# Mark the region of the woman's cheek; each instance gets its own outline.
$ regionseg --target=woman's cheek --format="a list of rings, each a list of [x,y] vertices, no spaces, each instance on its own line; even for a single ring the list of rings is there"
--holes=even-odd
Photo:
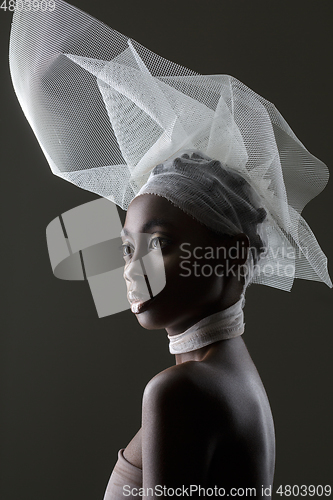
[[[155,250],[150,252],[142,258],[143,270],[143,274],[147,276],[151,290],[151,291],[154,296],[161,292],[165,288],[166,282],[165,263],[164,258],[160,249]]]

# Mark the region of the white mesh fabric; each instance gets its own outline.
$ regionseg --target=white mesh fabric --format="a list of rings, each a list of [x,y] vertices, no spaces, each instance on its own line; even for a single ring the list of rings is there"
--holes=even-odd
[[[54,11],[15,11],[10,40],[10,70],[17,97],[54,174],[112,201],[125,210],[147,180],[152,168],[183,150],[198,150],[243,175],[260,195],[268,216],[265,224],[269,247],[277,250],[289,244],[298,252],[295,258],[296,267],[294,276],[280,276],[277,267],[283,257],[266,256],[267,263],[275,268],[271,276],[258,273],[254,281],[287,290],[291,288],[294,277],[322,281],[332,286],[327,270],[327,260],[309,227],[300,214],[305,205],[325,187],[328,179],[328,168],[308,152],[273,105],[232,77],[225,75],[202,76],[164,59],[85,13],[61,0],[56,0]]]

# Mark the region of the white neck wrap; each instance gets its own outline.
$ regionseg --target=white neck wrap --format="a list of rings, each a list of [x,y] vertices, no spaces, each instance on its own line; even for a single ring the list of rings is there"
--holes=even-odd
[[[227,339],[239,336],[244,332],[244,317],[243,308],[245,301],[243,294],[239,301],[233,305],[223,310],[206,317],[201,320],[182,333],[174,335],[168,335],[169,342],[169,349],[171,354],[180,354],[193,351],[223,339]]]

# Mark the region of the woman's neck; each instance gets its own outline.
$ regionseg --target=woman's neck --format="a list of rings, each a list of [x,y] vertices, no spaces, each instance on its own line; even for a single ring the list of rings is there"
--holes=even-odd
[[[234,288],[229,289],[225,294],[222,299],[215,303],[209,304],[205,309],[201,310],[192,311],[180,321],[175,322],[174,324],[169,326],[165,329],[168,335],[168,337],[172,336],[177,335],[187,330],[194,325],[203,319],[215,313],[219,312],[228,308],[238,302],[242,297],[245,303],[245,299],[243,287],[241,288]]]
[[[201,362],[202,361],[209,362],[210,364],[215,363],[220,367],[226,360],[230,361],[232,353],[244,351],[245,344],[241,335],[234,338],[218,341],[194,351],[175,355],[175,364],[177,365],[191,361]]]
[[[238,301],[226,308],[213,313],[206,316],[181,333],[173,335],[168,334],[169,342],[169,349],[171,353],[177,355],[176,362],[178,364],[186,361],[193,360],[201,361],[207,354],[211,345],[220,341],[236,337],[240,335],[244,332],[244,316],[243,312],[244,300],[244,295],[242,294]]]
[[[197,349],[193,351],[179,354],[175,354],[175,360],[177,365],[188,361],[202,361],[208,354],[212,349],[213,344],[211,344],[204,347]]]

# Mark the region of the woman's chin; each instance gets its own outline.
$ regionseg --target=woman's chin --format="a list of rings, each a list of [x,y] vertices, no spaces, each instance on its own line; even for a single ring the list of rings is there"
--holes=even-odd
[[[135,315],[140,325],[144,328],[148,330],[155,330],[164,329],[165,327],[164,323],[161,320],[161,318],[157,318],[155,317],[147,311]]]

